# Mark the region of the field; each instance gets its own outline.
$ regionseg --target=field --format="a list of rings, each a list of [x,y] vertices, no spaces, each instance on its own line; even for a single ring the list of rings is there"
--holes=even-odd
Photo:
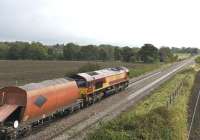
[[[176,53],[173,55],[177,55],[179,60],[181,60],[189,58],[191,55],[190,53]]]
[[[102,123],[100,125],[96,130],[88,135],[87,140],[114,140],[112,139],[121,140],[119,139],[128,140],[136,140],[140,139],[145,140],[187,140],[187,131],[188,125],[187,120],[188,116],[187,112],[189,99],[191,91],[195,77],[196,72],[192,69],[188,69],[178,74],[165,83],[157,89],[153,91],[152,95],[139,102],[136,106],[123,113],[115,119],[108,122]],[[183,86],[179,90],[179,95],[174,98],[171,104],[167,104],[167,101],[169,101],[169,96],[173,93],[180,83],[183,80]]]
[[[65,74],[70,73],[77,70],[84,65],[88,63],[89,62],[83,61],[39,61],[23,60],[13,61],[5,60],[1,60],[0,63],[0,87],[11,85],[22,85],[28,83],[57,78],[64,77]],[[133,77],[138,76],[145,73],[153,70],[162,66],[164,65],[159,63],[157,64],[141,64],[137,63],[135,64],[131,63],[113,62],[93,62],[95,61],[89,63],[97,64],[101,66],[101,68],[107,67],[118,66],[125,66],[129,68],[130,70],[130,76]]]

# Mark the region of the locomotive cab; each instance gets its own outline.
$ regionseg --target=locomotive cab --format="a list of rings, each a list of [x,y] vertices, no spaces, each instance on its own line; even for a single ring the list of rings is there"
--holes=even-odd
[[[69,78],[73,78],[76,82],[78,87],[81,88],[86,88],[88,85],[86,80],[80,76],[76,75],[74,75]]]
[[[73,78],[76,82],[77,85],[79,89],[80,94],[83,95],[87,93],[88,92],[88,88],[92,86],[92,83],[91,82],[87,82],[87,80],[82,77],[78,75],[74,75],[69,78]]]

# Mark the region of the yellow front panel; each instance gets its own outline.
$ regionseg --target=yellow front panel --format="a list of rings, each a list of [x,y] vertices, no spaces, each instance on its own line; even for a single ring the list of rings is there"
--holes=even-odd
[[[79,89],[81,95],[87,94],[87,90],[88,92],[87,88],[79,88]]]

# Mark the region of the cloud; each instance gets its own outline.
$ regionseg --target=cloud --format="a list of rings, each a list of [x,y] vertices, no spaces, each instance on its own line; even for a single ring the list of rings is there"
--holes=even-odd
[[[82,44],[88,44],[92,43],[96,44],[103,43],[109,43],[117,45],[130,45],[134,46],[136,45],[140,46],[144,43],[152,43],[158,46],[164,45],[181,47],[186,46],[196,47],[200,45],[199,38],[200,31],[198,15],[200,11],[198,7],[199,3],[198,0],[170,0],[166,1],[162,0],[116,0],[50,0],[0,0],[0,40],[20,40],[39,41],[50,44],[55,43],[74,42]]]

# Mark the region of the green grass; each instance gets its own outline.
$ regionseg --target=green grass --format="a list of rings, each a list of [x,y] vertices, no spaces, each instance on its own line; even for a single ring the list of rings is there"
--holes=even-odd
[[[136,67],[130,68],[130,78],[139,76],[146,73],[160,68],[167,67],[171,64],[170,63],[166,64],[167,63],[157,63],[153,64],[144,64],[140,66]]]
[[[178,56],[178,60],[181,60],[189,58],[191,55],[190,53],[174,53],[176,54],[173,54]]]
[[[195,71],[191,69],[184,72],[178,74],[174,77],[165,83],[151,94],[151,96],[147,97],[142,101],[139,102],[136,106],[132,108],[128,111],[122,114],[115,119],[111,121],[103,123],[101,126],[92,133],[88,135],[87,139],[90,140],[182,140],[186,139],[187,133],[187,105],[191,91],[195,75]],[[184,86],[181,90],[181,95],[176,98],[175,103],[167,108],[166,102],[170,94],[174,91],[176,87],[185,76],[188,75],[187,79],[185,79]]]

